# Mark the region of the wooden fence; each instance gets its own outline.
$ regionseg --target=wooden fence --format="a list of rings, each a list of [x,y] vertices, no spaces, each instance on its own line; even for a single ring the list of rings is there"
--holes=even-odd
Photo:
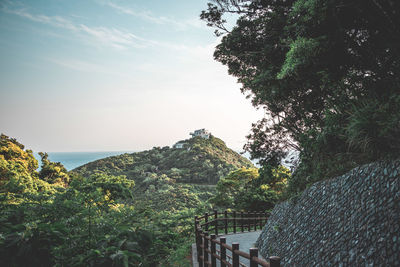
[[[221,234],[256,231],[257,229],[261,229],[266,222],[269,214],[257,212],[219,212],[215,210],[213,213],[205,213],[202,217],[195,216],[195,230],[197,257],[200,267],[210,266],[217,267],[217,261],[219,261],[221,267],[231,267],[248,266],[240,262],[240,257],[250,260],[250,267],[264,266],[265,267],[280,267],[280,258],[275,256],[270,257],[268,262],[259,258],[257,248],[250,248],[249,253],[239,250],[239,243],[232,243],[232,247],[226,244],[226,238],[221,236],[218,241],[217,236]],[[227,254],[229,250],[231,255]]]

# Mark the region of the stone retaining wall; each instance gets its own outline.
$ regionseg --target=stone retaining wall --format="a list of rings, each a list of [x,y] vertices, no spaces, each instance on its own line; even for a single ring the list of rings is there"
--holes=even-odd
[[[373,163],[356,168],[342,176],[329,180],[316,183],[306,190],[298,198],[278,204],[274,209],[257,242],[261,254],[265,259],[272,255],[277,255],[281,257],[283,266],[400,266],[400,160]]]

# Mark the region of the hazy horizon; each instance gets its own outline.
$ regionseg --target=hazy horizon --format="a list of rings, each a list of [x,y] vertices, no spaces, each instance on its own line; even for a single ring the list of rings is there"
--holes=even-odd
[[[34,151],[53,152],[137,151],[149,149],[155,146],[172,146],[176,141],[189,138],[189,132],[203,127],[226,142],[227,146],[235,150],[241,150],[253,123],[264,116],[262,110],[257,111],[240,91],[240,87],[235,78],[228,75],[227,68],[213,59],[213,52],[220,39],[213,35],[213,29],[209,28],[199,19],[199,15],[207,6],[207,1],[144,1],[140,2],[99,0],[81,1],[51,1],[47,0],[29,1],[4,1],[0,2],[0,123],[0,132],[12,137]]]
[[[90,152],[84,151],[78,152],[48,152],[48,159],[54,162],[58,162],[62,163],[65,168],[69,171],[75,168],[96,160],[106,158],[111,156],[115,156],[127,153],[129,154],[134,153],[139,153],[143,151],[94,151]],[[42,169],[41,168],[41,158],[38,152],[33,152],[34,157],[38,160],[39,165],[38,170]],[[250,160],[250,156],[248,152],[240,155]],[[254,165],[258,167],[257,160],[251,160]],[[238,153],[238,151],[234,151]]]
[[[70,151],[72,150],[60,151],[54,151],[50,150],[46,151],[42,150],[37,150],[33,149],[19,139],[14,136],[7,135],[6,133],[2,132],[0,132],[1,133],[6,135],[12,138],[16,138],[18,142],[19,142],[24,145],[25,149],[29,149],[33,151],[33,153],[34,153],[38,154],[39,152],[48,153],[105,153],[110,152],[115,153],[119,152],[124,153],[133,153],[140,152],[153,149],[155,147],[161,147],[161,148],[166,146],[171,147],[176,143],[179,141],[186,140],[184,139],[189,139],[190,137],[179,140],[177,140],[174,142],[170,144],[161,145],[155,146],[156,145],[147,148],[139,149],[132,149],[110,150],[78,150]],[[235,148],[236,147],[230,147],[227,143],[226,146],[231,149],[238,153],[248,153],[244,151],[243,147],[244,146]],[[215,137],[219,138],[218,136]]]

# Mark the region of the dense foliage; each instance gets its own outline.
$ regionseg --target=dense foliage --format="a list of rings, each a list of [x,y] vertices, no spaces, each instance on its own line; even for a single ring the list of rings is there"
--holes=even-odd
[[[0,193],[7,194],[10,199],[15,195],[27,193],[47,192],[54,192],[54,187],[42,179],[47,179],[47,176],[43,175],[39,179],[39,174],[36,170],[38,167],[38,161],[35,159],[31,150],[24,150],[24,146],[15,139],[9,137],[1,133],[0,140]]]
[[[253,210],[264,211],[272,209],[275,204],[280,200],[281,200],[287,188],[287,184],[291,175],[289,170],[282,166],[275,168],[269,166],[259,170],[254,168],[242,168],[232,172],[227,176],[221,179],[217,184],[217,192],[213,198],[210,201],[219,207],[228,208],[233,208],[236,210]]]
[[[107,158],[79,168],[74,172],[67,172],[62,164],[51,162],[46,153],[40,153],[42,164],[40,171],[37,171],[38,163],[30,150],[24,150],[24,146],[13,139],[1,134],[0,153],[0,261],[7,266],[189,266],[187,257],[190,253],[190,245],[193,241],[193,217],[213,208],[208,202],[215,191],[215,185],[206,183],[215,183],[217,179],[210,180],[210,176],[217,174],[223,176],[238,166],[253,167],[250,162],[226,147],[222,141],[214,137],[209,140],[198,138],[187,140],[185,149],[156,148],[144,152]],[[198,177],[198,184],[183,183],[193,177]]]
[[[160,177],[164,175],[178,182],[202,184],[216,184],[220,177],[225,176],[231,171],[243,167],[252,167],[253,165],[250,161],[227,147],[221,139],[211,136],[209,140],[198,137],[193,138],[180,142],[185,142],[184,148],[172,148],[166,147],[160,148],[156,147],[151,150],[141,152],[110,157],[92,162],[75,169],[74,172],[79,174],[88,175],[99,172],[115,175],[126,175],[129,179],[133,179],[138,183],[151,179],[155,176]]]
[[[300,162],[289,184],[289,190],[293,193],[300,191],[314,181],[340,174],[355,166],[384,157],[398,157],[400,147],[400,52],[400,2],[392,0],[271,0],[253,1],[213,0],[201,16],[209,25],[215,27],[218,35],[224,35],[214,54],[215,59],[228,66],[229,73],[237,78],[242,85],[242,91],[250,95],[255,106],[265,108],[266,118],[254,124],[247,146],[253,157],[262,159],[262,163],[276,166],[289,149],[300,150]],[[226,13],[237,14],[239,18],[232,30],[227,29],[224,17]]]

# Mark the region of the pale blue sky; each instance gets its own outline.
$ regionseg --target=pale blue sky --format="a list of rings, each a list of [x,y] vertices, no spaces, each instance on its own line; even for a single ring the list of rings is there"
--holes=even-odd
[[[150,149],[154,146],[164,146],[189,137],[188,133],[194,129],[207,128],[215,135],[225,140],[231,148],[241,149],[252,123],[261,118],[263,113],[255,109],[240,91],[236,79],[228,75],[226,67],[213,60],[212,55],[218,40],[213,34],[213,29],[206,27],[204,22],[199,20],[199,14],[207,5],[207,0],[135,1],[88,0],[50,0],[18,1],[0,0],[0,132],[13,137],[35,151],[97,151]]]

